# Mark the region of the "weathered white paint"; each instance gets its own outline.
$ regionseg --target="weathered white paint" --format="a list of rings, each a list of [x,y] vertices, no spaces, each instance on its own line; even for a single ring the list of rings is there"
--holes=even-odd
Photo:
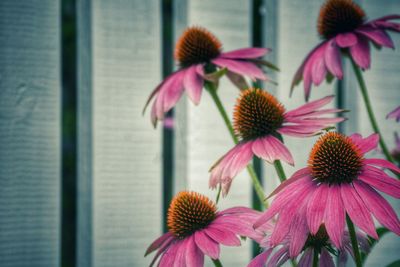
[[[60,95],[60,1],[19,1],[5,0],[0,3],[0,145],[0,265],[12,267],[35,266],[51,267],[59,265],[60,247],[60,162],[61,158],[60,135]]]
[[[89,10],[80,10],[80,48],[86,57],[79,64],[81,76],[79,92],[80,99],[79,114],[80,126],[87,125],[79,130],[79,186],[78,251],[84,251],[78,255],[79,259],[78,266],[144,266],[150,262],[151,257],[143,258],[144,252],[151,241],[161,234],[161,164],[160,160],[161,138],[159,130],[154,130],[150,122],[149,111],[142,117],[142,109],[149,94],[161,79],[161,63],[160,1],[121,0],[117,1],[98,1],[82,0],[79,7],[91,6]],[[85,40],[89,35],[91,40]],[[82,74],[90,75],[84,78]]]

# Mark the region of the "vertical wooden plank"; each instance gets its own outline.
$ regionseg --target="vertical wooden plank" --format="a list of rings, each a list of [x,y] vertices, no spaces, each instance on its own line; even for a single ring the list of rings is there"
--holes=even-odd
[[[209,168],[217,159],[233,147],[233,142],[209,94],[204,90],[200,106],[195,106],[187,100],[186,129],[187,138],[186,142],[187,164],[187,188],[200,192],[215,199],[216,191],[212,191],[208,188]],[[188,15],[187,19],[188,25],[197,25],[205,27],[216,35],[223,44],[224,51],[250,46],[251,35],[250,8],[251,1],[242,1],[238,0],[232,1],[191,0],[187,2]],[[220,209],[238,205],[245,206],[251,206],[250,179],[245,171],[235,179],[231,191],[227,198],[221,200],[219,205]],[[243,242],[242,247],[234,248],[223,248],[221,254],[224,266],[245,266],[250,260],[250,242]],[[232,115],[233,107],[239,92],[225,77],[221,82],[218,92],[230,117]],[[207,266],[212,266],[211,262],[207,260]]]
[[[59,1],[19,1],[5,0],[0,2],[0,147],[0,266],[58,266],[60,253],[60,149],[60,5]]]
[[[80,220],[78,234],[89,235],[78,244],[78,251],[86,246],[87,256],[93,258],[80,261],[78,266],[146,266],[152,259],[143,257],[146,246],[161,233],[161,175],[160,158],[161,140],[160,131],[152,128],[148,113],[143,117],[141,112],[144,104],[151,91],[161,79],[160,26],[160,1],[121,0],[115,1],[100,0],[80,3],[82,9],[86,4],[91,6],[91,19],[87,22],[90,26],[87,33],[92,38],[83,49],[90,53],[88,58],[90,70],[81,69],[82,73],[89,71],[90,79],[80,90],[80,94],[89,102],[86,107],[83,102],[78,113],[83,120],[87,120],[89,129],[82,129],[82,138],[89,143],[82,144],[79,162],[86,161],[80,172],[80,216],[86,216],[91,221],[91,225]],[[90,200],[85,195],[85,190],[89,190]]]
[[[400,55],[399,51],[400,41],[400,35],[395,33],[390,33],[397,50],[383,48],[381,51],[371,48],[372,59],[371,69],[365,72],[364,75],[370,97],[377,120],[387,144],[390,148],[394,148],[394,141],[393,134],[395,131],[400,132],[400,125],[393,120],[385,120],[386,114],[400,104],[400,82],[398,73],[400,68]],[[400,238],[396,235],[392,233],[384,237],[373,251],[367,262],[367,266],[385,266],[395,260],[399,259],[398,253],[400,246]],[[389,14],[400,14],[400,2],[393,0],[386,0],[377,2],[370,0],[363,0],[361,3],[367,14],[369,19],[377,18]],[[368,135],[372,133],[372,129],[366,111],[364,103],[360,96],[357,107],[359,130],[363,135]],[[399,215],[400,205],[399,201],[393,198],[387,197]],[[370,156],[382,157],[381,153],[377,152]]]
[[[286,109],[290,110],[304,104],[304,97],[303,84],[301,83],[295,88],[292,97],[289,98],[290,87],[293,76],[305,57],[320,41],[317,31],[317,20],[320,7],[323,2],[322,0],[298,1],[283,0],[278,2],[278,31],[278,46],[277,50],[278,56],[277,64],[281,70],[278,75],[278,96],[281,102],[284,103]],[[294,168],[284,164],[285,169],[288,176],[298,169],[306,166],[309,153],[316,138],[293,138],[285,136],[285,142],[294,156],[295,164]],[[335,83],[330,84],[324,83],[317,87],[313,86],[311,94],[311,101],[325,96],[335,94]]]

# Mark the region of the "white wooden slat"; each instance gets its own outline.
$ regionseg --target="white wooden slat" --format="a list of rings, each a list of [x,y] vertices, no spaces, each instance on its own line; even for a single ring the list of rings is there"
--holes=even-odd
[[[82,44],[90,47],[77,47],[89,53],[89,63],[83,63],[82,67],[88,67],[92,70],[81,69],[80,73],[91,75],[88,82],[83,80],[79,92],[88,105],[80,104],[79,119],[88,123],[87,127],[80,130],[79,137],[88,143],[80,143],[79,163],[84,162],[79,168],[79,202],[78,235],[88,235],[78,241],[78,252],[82,248],[88,254],[79,256],[90,259],[79,259],[79,266],[146,266],[152,259],[143,257],[147,245],[161,234],[161,163],[160,158],[161,138],[159,129],[155,131],[150,123],[150,114],[142,115],[142,108],[151,91],[161,79],[160,26],[160,1],[121,0],[115,1],[83,1],[79,7],[91,6],[89,20],[81,18],[82,23],[90,23],[87,33],[92,39]],[[86,222],[83,216],[92,221]],[[90,197],[85,196],[87,189]]]
[[[397,50],[386,49],[384,47],[381,51],[371,48],[372,58],[371,69],[365,72],[364,75],[375,114],[386,142],[390,148],[394,148],[394,139],[393,134],[395,131],[400,132],[400,124],[392,120],[385,120],[386,114],[400,104],[400,82],[398,73],[400,68],[400,55],[399,51],[400,43],[400,34],[390,33]],[[385,266],[395,260],[400,259],[398,252],[400,248],[400,238],[392,233],[384,237],[373,251],[368,260],[366,266]],[[364,0],[361,3],[367,14],[369,19],[377,18],[389,14],[400,14],[400,2],[393,0],[378,1]],[[358,115],[359,131],[364,135],[368,135],[372,133],[372,129],[367,115],[364,103],[361,98],[359,98],[357,111]],[[398,200],[393,198],[387,197],[396,211],[400,216],[400,204]],[[382,156],[378,153],[374,153],[373,156]]]
[[[215,199],[216,191],[212,191],[208,188],[209,168],[217,159],[233,147],[233,142],[209,94],[204,90],[200,106],[195,106],[189,101],[185,100],[178,106],[176,117],[177,132],[181,131],[186,133],[186,140],[181,140],[178,135],[175,141],[180,147],[177,152],[178,162],[183,155],[187,155],[186,162],[186,175],[177,169],[176,173],[185,177],[176,177],[176,179],[186,179],[186,181],[177,184],[196,191]],[[229,1],[191,0],[186,2],[187,8],[187,25],[197,25],[205,27],[216,35],[223,44],[223,49],[227,51],[238,48],[250,46],[250,1]],[[220,201],[219,209],[240,205],[245,206],[251,206],[250,197],[250,179],[245,172],[236,177],[228,197]],[[243,242],[243,246],[236,248],[223,248],[221,252],[221,260],[225,266],[244,266],[250,261],[250,242]],[[234,104],[239,91],[225,79],[220,84],[219,93],[228,112],[231,117]],[[207,258],[206,265],[213,266]],[[181,113],[186,112],[186,119]],[[177,31],[177,35],[181,35],[181,31]],[[177,188],[178,191],[185,188]]]
[[[35,266],[59,266],[60,254],[60,158],[61,152],[60,141],[60,105],[60,1],[19,1],[5,0],[0,2],[0,171],[0,265],[12,267]]]
[[[317,20],[320,7],[323,2],[322,0],[296,1],[285,0],[278,2],[278,26],[277,51],[278,57],[277,64],[281,70],[278,75],[278,96],[281,102],[284,103],[286,109],[290,110],[304,104],[304,97],[303,82],[295,87],[293,95],[289,99],[290,86],[295,73],[308,53],[321,41],[317,32]],[[317,138],[293,138],[285,136],[284,139],[294,158],[295,162],[295,169],[284,163],[285,170],[288,176],[300,168],[305,168],[309,153],[314,143]],[[335,83],[330,84],[324,83],[318,87],[313,86],[310,100],[314,100],[329,95],[335,94]],[[334,106],[334,103],[329,106]]]

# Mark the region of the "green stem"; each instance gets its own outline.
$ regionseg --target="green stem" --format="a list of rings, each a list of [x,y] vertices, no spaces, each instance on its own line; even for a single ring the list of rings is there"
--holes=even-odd
[[[275,160],[274,162],[274,166],[278,175],[279,179],[280,179],[281,183],[285,181],[287,179],[283,168],[281,162],[279,160]]]
[[[378,126],[372,107],[369,97],[365,82],[363,78],[362,73],[360,69],[352,59],[351,60],[352,65],[356,76],[361,92],[367,111],[371,125],[375,133],[379,134],[379,143],[381,147],[383,152],[388,160],[394,163],[394,160],[389,151]]]
[[[318,267],[319,255],[317,254],[319,254],[317,249],[314,249],[313,257],[313,261],[312,266],[314,267]]]
[[[223,266],[219,259],[212,259],[212,261],[214,264],[214,266],[219,267],[223,267]]]
[[[229,118],[218,95],[216,86],[212,83],[206,81],[205,87],[210,94],[218,109],[233,140],[236,145],[239,141],[235,133]],[[252,165],[250,163],[247,167],[248,172],[251,178],[254,188],[261,203],[268,209],[268,203],[265,198],[265,194],[262,186]],[[220,191],[219,189],[217,196],[217,202],[219,199]]]
[[[355,260],[356,264],[357,267],[362,267],[362,263],[358,245],[358,243],[356,235],[354,226],[351,220],[348,215],[346,215],[346,219],[349,232],[352,246]]]

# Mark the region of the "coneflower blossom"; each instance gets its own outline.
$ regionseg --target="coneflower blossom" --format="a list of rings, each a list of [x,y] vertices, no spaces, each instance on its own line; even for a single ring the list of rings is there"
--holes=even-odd
[[[173,266],[182,267],[188,266],[195,267],[200,267],[204,265],[204,254],[213,259],[218,259],[220,255],[220,244],[228,246],[240,246],[241,242],[238,236],[245,236],[259,242],[263,235],[257,232],[252,228],[256,218],[260,216],[260,212],[244,207],[236,207],[227,209],[222,211],[218,211],[214,203],[206,197],[196,192],[188,192],[184,191],[177,194],[172,201],[169,208],[168,213],[167,223],[169,231],[154,241],[146,251],[145,256],[152,252],[158,250],[150,265],[151,267],[159,260],[158,266],[163,267],[169,267]]]
[[[299,170],[288,180],[283,183],[272,193],[277,195],[269,208],[256,222],[255,227],[260,227],[278,214],[277,223],[271,236],[270,245],[274,246],[282,242],[287,234],[293,237],[293,250],[298,251],[307,238],[309,233],[315,235],[323,223],[330,239],[337,248],[342,248],[344,244],[345,220],[347,214],[353,222],[360,229],[373,238],[378,239],[372,215],[384,226],[400,236],[400,222],[395,212],[391,206],[376,190],[380,191],[396,198],[400,198],[400,181],[391,177],[384,172],[383,168],[400,173],[400,169],[389,161],[373,158],[369,159],[364,157],[366,153],[376,148],[379,137],[376,133],[364,139],[358,133],[348,137],[335,132],[329,132],[321,137],[314,146],[310,154],[307,167]]]
[[[303,243],[300,251],[292,251],[292,244],[297,241],[293,239],[289,236],[285,237],[281,244],[275,247],[271,247],[269,241],[270,232],[266,232],[266,237],[261,241],[260,246],[265,250],[258,255],[249,263],[247,267],[264,267],[262,266],[274,267],[281,266],[290,259],[296,259],[299,255],[297,267],[308,267],[313,266],[313,256],[316,251],[319,255],[319,264],[317,265],[322,267],[335,266],[331,253],[339,256],[339,262],[338,266],[345,266],[349,253],[353,258],[353,252],[350,237],[347,231],[344,234],[343,245],[343,249],[337,249],[330,241],[324,225],[323,224],[315,235],[308,234],[307,238]],[[370,250],[370,244],[367,236],[360,232],[356,233],[358,243],[362,252],[368,254]]]
[[[259,66],[263,61],[258,60],[270,51],[268,48],[245,48],[227,52],[222,52],[222,45],[218,39],[211,33],[202,27],[189,27],[182,35],[178,41],[175,50],[175,58],[179,63],[180,68],[159,84],[151,94],[146,104],[145,109],[154,97],[151,114],[151,119],[154,127],[158,121],[164,119],[164,114],[176,105],[185,90],[193,104],[199,105],[203,89],[204,81],[208,79],[207,74],[209,70],[214,70],[217,68],[224,68],[228,69],[228,77],[246,76],[254,80],[266,80],[267,77]]]
[[[318,134],[321,130],[346,119],[340,117],[332,118],[325,117],[322,115],[333,114],[343,111],[338,109],[320,109],[333,100],[334,96],[328,96],[301,106],[293,110],[286,112],[284,107],[274,96],[263,90],[254,88],[250,88],[242,92],[235,105],[233,120],[235,133],[241,140],[236,146],[227,153],[212,167],[209,187],[214,188],[221,183],[223,196],[227,195],[233,179],[248,163],[252,159],[254,155],[272,164],[276,160],[282,160],[293,166],[294,164],[293,157],[288,149],[283,143],[281,139],[281,135],[286,135],[298,137],[306,137]]]
[[[398,122],[400,122],[400,106],[397,107],[397,108],[392,111],[388,114],[387,115],[387,119],[392,118],[396,120]]]
[[[350,0],[329,0],[321,7],[318,20],[318,32],[323,41],[314,48],[306,57],[293,78],[291,89],[303,79],[304,83],[305,98],[308,100],[310,93],[312,84],[319,86],[325,78],[329,74],[339,79],[343,79],[342,58],[343,54],[348,54],[358,66],[363,69],[369,69],[371,60],[370,51],[370,42],[377,47],[385,47],[394,48],[394,44],[387,32],[388,31],[400,32],[400,24],[390,21],[394,19],[400,19],[400,15],[390,15],[366,22],[366,15],[360,6]]]

